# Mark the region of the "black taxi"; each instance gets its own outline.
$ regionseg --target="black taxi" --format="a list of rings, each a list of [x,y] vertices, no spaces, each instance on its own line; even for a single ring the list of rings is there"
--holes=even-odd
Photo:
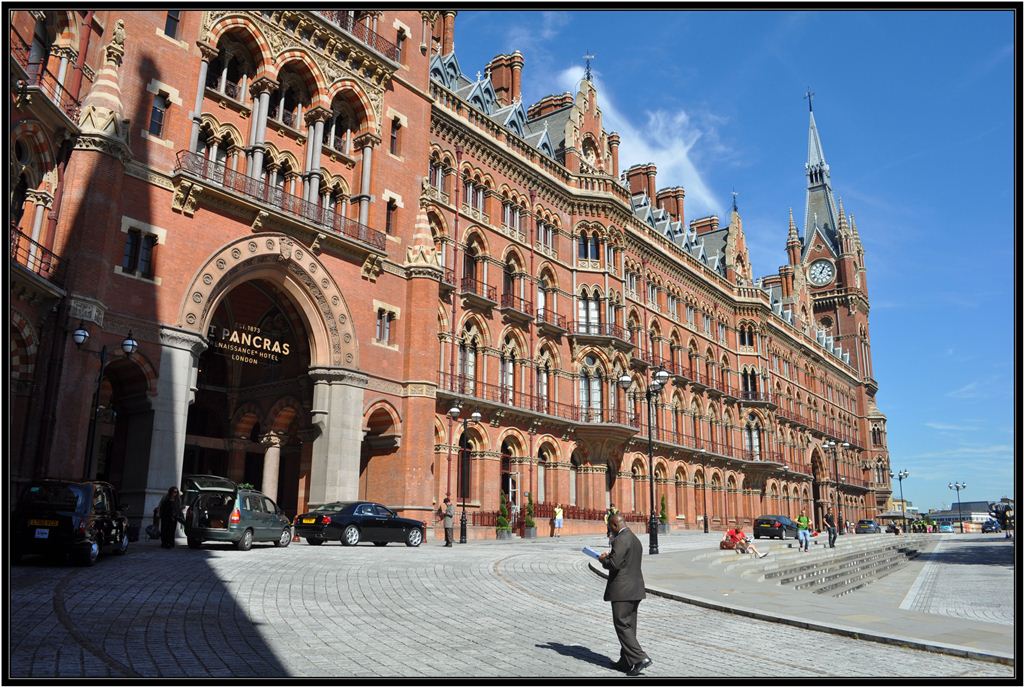
[[[84,565],[93,565],[103,551],[119,554],[126,553],[129,545],[128,522],[124,508],[120,505],[116,491],[111,484],[99,481],[78,482],[46,479],[30,482],[24,487],[16,504],[12,518],[13,558],[16,563],[26,554],[42,554],[54,560],[64,561],[69,554],[75,562]]]

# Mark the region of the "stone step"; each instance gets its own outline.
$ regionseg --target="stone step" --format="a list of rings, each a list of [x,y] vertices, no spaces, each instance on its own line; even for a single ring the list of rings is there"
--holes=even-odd
[[[764,559],[762,568],[765,578],[779,577],[790,571],[798,571],[821,566],[855,557],[867,555],[880,551],[892,551],[909,548],[905,542],[893,542],[873,547],[858,548],[826,549],[820,552],[799,553],[785,557],[779,556],[774,560]]]
[[[902,556],[897,556],[884,560],[869,568],[863,570],[855,571],[831,580],[828,583],[809,588],[815,593],[824,594],[835,597],[842,596],[862,588],[871,583],[907,565],[910,559]]]
[[[816,570],[823,570],[861,560],[878,555],[887,555],[900,550],[896,547],[879,547],[881,548],[856,551],[832,552],[828,555],[822,556],[806,556],[802,559],[764,566],[763,571],[765,579],[781,578]]]
[[[789,584],[798,589],[814,589],[859,572],[872,570],[877,567],[886,565],[894,561],[907,560],[901,552],[880,552],[874,554],[858,557],[852,557],[847,560],[804,573],[799,573],[779,578],[780,584]]]

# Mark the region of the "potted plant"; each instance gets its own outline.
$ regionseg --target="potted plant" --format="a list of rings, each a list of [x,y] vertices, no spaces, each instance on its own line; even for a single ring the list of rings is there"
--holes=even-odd
[[[511,539],[511,527],[508,518],[509,512],[505,500],[501,499],[499,506],[499,514],[497,518],[496,537],[498,539]]]
[[[665,534],[669,533],[670,527],[668,521],[667,496],[662,493],[660,502],[659,523],[659,534]]]
[[[525,529],[524,530],[524,538],[536,538],[536,526],[534,518],[534,506],[531,493],[527,491],[527,501],[526,512],[524,520]]]

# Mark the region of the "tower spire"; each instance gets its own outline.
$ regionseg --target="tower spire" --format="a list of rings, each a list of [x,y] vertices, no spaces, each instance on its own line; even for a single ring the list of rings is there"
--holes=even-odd
[[[591,61],[597,57],[590,53],[589,49],[587,52],[583,57],[585,61],[585,79],[592,82],[592,76]]]
[[[836,232],[838,228],[838,215],[830,181],[830,168],[826,161],[812,107],[809,112],[808,144],[807,161],[805,165],[805,171],[807,178],[807,192],[805,221],[804,226],[807,233],[804,249],[804,257],[812,244],[811,233],[815,231],[820,232],[833,254],[839,255],[839,247]],[[809,88],[805,97],[810,105],[814,94]]]

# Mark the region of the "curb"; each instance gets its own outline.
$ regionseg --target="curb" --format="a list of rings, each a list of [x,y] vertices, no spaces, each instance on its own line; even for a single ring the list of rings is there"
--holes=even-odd
[[[809,620],[793,616],[770,614],[759,610],[713,601],[676,592],[672,592],[655,587],[645,586],[645,591],[650,594],[706,608],[762,620],[864,640],[916,649],[1013,666],[1015,662],[1014,656],[996,652],[987,652],[958,645],[942,643],[927,643],[920,639],[871,632],[858,628]],[[592,563],[588,563],[588,567],[600,577],[607,579],[607,574]]]

